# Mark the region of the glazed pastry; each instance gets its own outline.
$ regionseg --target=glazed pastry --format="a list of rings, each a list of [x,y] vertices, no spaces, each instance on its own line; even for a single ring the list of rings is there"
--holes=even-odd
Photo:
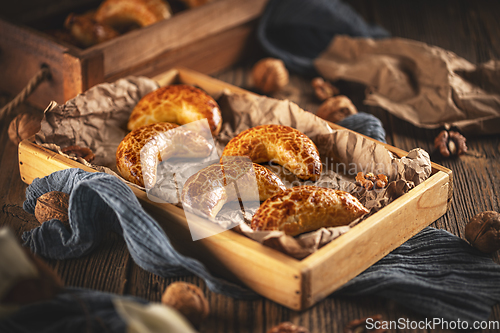
[[[319,153],[314,143],[306,135],[291,127],[280,125],[261,125],[244,131],[232,139],[226,146],[221,156],[248,156],[254,163],[273,162],[283,166],[294,174],[299,178],[305,180],[317,180],[321,174],[322,166]]]
[[[98,7],[96,14],[96,20],[101,23],[112,27],[118,30],[122,30],[132,25],[143,27],[171,17],[172,12],[167,2],[162,0],[106,0]]]
[[[145,187],[145,180],[150,188],[155,184],[155,175],[158,162],[165,160],[173,156],[192,157],[208,157],[211,153],[214,147],[202,136],[194,132],[185,129],[175,124],[165,122],[143,126],[129,133],[121,142],[118,147],[116,154],[116,162],[118,170],[125,179],[133,183]],[[146,180],[141,165],[147,165],[148,169],[153,170]]]
[[[140,100],[131,113],[127,126],[130,131],[142,126],[153,123],[162,122],[168,122],[182,125],[206,118],[212,134],[215,136],[219,134],[222,124],[222,119],[221,112],[217,103],[211,96],[199,89],[188,85],[169,85],[171,86],[162,87],[146,95]]]
[[[257,231],[264,230],[279,230],[288,235],[294,236],[306,232],[312,231],[324,227],[331,227],[347,225],[353,221],[369,212],[357,199],[347,192],[320,187],[304,185],[304,186],[293,187],[275,195],[264,202],[253,217],[251,224],[252,229]]]
[[[184,185],[181,199],[184,207],[201,213],[206,216],[213,218],[216,216],[226,202],[238,200],[238,196],[241,200],[256,200],[257,193],[250,194],[251,183],[256,181],[258,192],[259,200],[263,201],[280,192],[286,189],[279,177],[264,167],[260,165],[239,159],[230,158],[226,160],[221,164],[215,164],[205,168],[188,178]],[[237,186],[230,186],[235,183]]]
[[[82,15],[76,15],[72,13],[68,15],[65,21],[64,26],[68,31],[76,43],[81,47],[86,48],[111,39],[116,37],[120,34],[114,29],[109,26],[101,24],[95,20],[95,12],[90,12]]]

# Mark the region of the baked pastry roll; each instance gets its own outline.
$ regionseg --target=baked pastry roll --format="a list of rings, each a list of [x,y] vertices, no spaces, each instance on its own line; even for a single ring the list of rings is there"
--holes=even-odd
[[[195,87],[187,85],[169,85],[171,86],[162,87],[144,96],[138,103],[133,110],[130,116],[127,127],[130,130],[149,124],[161,122],[168,122],[182,125],[206,118],[212,134],[215,136],[219,134],[222,124],[222,119],[221,112],[217,103],[212,97],[203,91]]]
[[[70,34],[79,46],[86,48],[94,45],[114,38],[120,35],[118,32],[110,26],[97,22],[95,18],[95,12],[89,12],[82,15],[76,15],[72,13],[68,15],[64,23],[64,27],[68,30]]]
[[[160,0],[105,0],[99,7],[96,12],[95,19],[99,22],[107,25],[119,30],[122,30],[134,25],[141,27],[147,26],[157,22],[171,17],[172,13],[170,6],[166,1]]]
[[[141,127],[129,133],[119,144],[116,154],[116,162],[117,168],[121,175],[127,180],[133,183],[145,187],[145,181],[142,168],[143,164],[153,171],[148,179],[149,187],[153,186],[155,182],[155,173],[158,162],[162,161],[174,156],[180,156],[188,158],[193,157],[208,157],[211,153],[214,147],[202,136],[194,132],[185,129],[175,124],[163,122],[163,123],[152,124]],[[146,145],[149,150],[146,155],[140,153]],[[145,155],[146,161],[142,161]]]
[[[196,212],[214,219],[225,203],[239,199],[243,201],[252,201],[256,200],[263,201],[286,189],[279,177],[263,166],[236,158],[224,159],[223,164],[216,164],[208,166],[192,176],[185,182],[182,193],[181,200],[185,209],[190,209],[194,212]],[[258,193],[249,193],[249,191],[256,182]]]
[[[305,185],[291,188],[279,193],[268,199],[262,204],[253,217],[251,223],[252,229],[257,231],[262,230],[279,230],[288,235],[294,236],[306,232],[312,231],[324,227],[331,227],[347,225],[353,221],[369,212],[356,198],[347,192],[314,186]]]
[[[223,151],[222,156],[247,156],[255,163],[272,162],[283,166],[294,174],[299,178],[305,180],[318,180],[322,170],[322,165],[319,153],[315,145],[310,138],[301,132],[289,126],[277,125],[262,125],[245,130],[235,137],[228,143]]]

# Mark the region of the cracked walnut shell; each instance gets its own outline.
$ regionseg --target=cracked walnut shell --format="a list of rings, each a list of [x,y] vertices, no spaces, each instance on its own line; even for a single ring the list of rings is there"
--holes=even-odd
[[[277,59],[273,58],[264,58],[255,64],[252,70],[252,75],[254,86],[262,92],[267,94],[268,93],[272,93],[278,91],[287,85],[289,81],[289,74],[282,60]]]

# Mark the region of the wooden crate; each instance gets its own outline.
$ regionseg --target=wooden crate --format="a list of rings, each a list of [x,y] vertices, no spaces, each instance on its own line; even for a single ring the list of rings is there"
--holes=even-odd
[[[337,289],[444,214],[447,210],[452,194],[452,171],[432,162],[432,174],[427,180],[359,224],[346,233],[303,260],[297,260],[230,230],[196,241],[192,241],[183,210],[170,204],[161,204],[150,201],[144,191],[132,188],[147,211],[157,219],[171,239],[175,247],[183,253],[201,260],[215,273],[232,281],[238,281],[264,296],[291,309],[302,310],[311,306]],[[61,169],[76,167],[89,171],[93,170],[58,154],[40,147],[26,139],[19,146],[20,173],[24,182],[31,183],[35,177],[42,177]],[[238,93],[247,92],[242,89],[187,69],[178,68],[155,78],[161,85],[173,83],[195,84],[214,96],[225,88]],[[382,144],[389,150],[399,156],[406,156],[406,152],[386,144]],[[344,129],[334,123],[329,125],[335,129]]]
[[[143,75],[151,77],[175,66],[185,66],[204,73],[212,73],[229,66],[240,60],[254,40],[252,34],[257,20],[264,8],[267,0],[219,0],[200,7],[179,12],[170,18],[144,28],[133,31],[111,40],[86,49],[82,49],[59,41],[48,35],[24,24],[17,24],[0,19],[0,72],[2,76],[0,83],[0,91],[5,91],[15,95],[25,87],[30,78],[34,76],[43,64],[49,65],[53,79],[42,84],[28,100],[34,105],[43,108],[52,100],[62,104],[96,84],[107,81],[113,81],[127,75]],[[22,21],[40,21],[44,19],[28,13],[17,20]],[[66,16],[71,10],[71,2],[61,0],[58,5],[65,11]],[[81,0],[73,2],[73,7],[81,2],[89,4],[90,0]],[[24,0],[25,8],[31,8],[25,4],[34,1]],[[50,7],[48,2],[44,8]],[[36,7],[37,12],[43,10]]]

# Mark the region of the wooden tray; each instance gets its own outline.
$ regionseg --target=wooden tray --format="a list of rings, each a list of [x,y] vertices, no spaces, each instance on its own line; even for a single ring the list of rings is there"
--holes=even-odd
[[[183,210],[170,204],[161,204],[149,201],[144,191],[132,188],[146,210],[157,219],[171,239],[175,247],[183,253],[201,260],[215,273],[228,279],[242,283],[263,296],[294,310],[302,310],[316,303],[376,262],[422,229],[446,213],[452,194],[452,171],[432,162],[432,174],[428,179],[359,224],[346,233],[303,260],[297,260],[245,237],[230,230],[196,241],[192,241]],[[26,140],[19,144],[19,160],[21,177],[24,182],[31,183],[35,177],[43,177],[55,171],[67,168],[78,167],[88,171],[96,171]],[[249,93],[242,89],[187,69],[177,68],[155,78],[162,85],[177,83],[195,84],[214,96],[225,88],[238,93]],[[408,153],[389,145],[382,144],[389,150],[401,157]],[[344,129],[336,124],[329,124],[333,129]]]
[[[2,76],[0,83],[0,90],[9,92],[14,95],[19,93],[39,70],[43,63],[48,65],[52,75],[50,82],[42,84],[30,97],[29,101],[36,106],[43,108],[52,100],[62,104],[96,84],[107,81],[113,81],[127,75],[143,75],[151,77],[175,66],[185,66],[204,73],[213,73],[229,66],[240,60],[252,43],[252,34],[257,21],[268,0],[219,0],[202,6],[177,13],[170,18],[144,28],[133,31],[108,41],[86,49],[82,49],[57,40],[46,34],[17,22],[30,21],[52,21],[51,17],[38,17],[47,12],[52,12],[52,16],[63,15],[56,12],[49,0],[22,0],[7,5],[24,13],[8,17],[9,21],[0,19],[0,72]],[[97,0],[80,0],[76,1],[60,0],[57,5],[64,10],[64,15],[74,10],[79,4],[89,6]],[[11,8],[0,15],[4,16],[16,10]],[[96,2],[92,8],[96,8],[100,1]]]

